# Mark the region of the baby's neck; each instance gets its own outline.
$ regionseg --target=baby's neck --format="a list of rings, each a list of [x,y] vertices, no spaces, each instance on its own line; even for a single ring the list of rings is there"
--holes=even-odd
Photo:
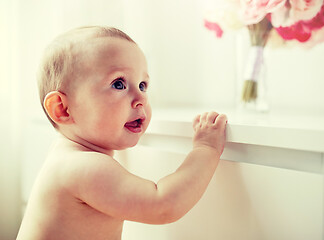
[[[78,148],[83,151],[90,151],[102,153],[108,155],[112,157],[114,156],[114,150],[108,150],[96,145],[81,138],[77,137],[69,137],[62,133],[60,133],[59,136],[59,141],[61,141],[65,142],[70,145]]]

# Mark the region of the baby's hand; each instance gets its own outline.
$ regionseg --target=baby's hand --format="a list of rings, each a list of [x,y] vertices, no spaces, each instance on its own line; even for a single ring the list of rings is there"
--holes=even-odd
[[[225,131],[227,122],[227,115],[219,114],[215,112],[206,113],[196,116],[193,122],[193,126],[195,133],[193,139],[193,148],[200,147],[208,147],[213,149],[217,151],[219,158],[223,152],[226,139],[226,135]]]

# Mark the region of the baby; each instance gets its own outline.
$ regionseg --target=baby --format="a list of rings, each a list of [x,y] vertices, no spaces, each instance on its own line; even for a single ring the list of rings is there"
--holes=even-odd
[[[224,148],[227,117],[214,112],[204,113],[196,117],[193,122],[195,133],[193,139],[193,149],[175,172],[155,183],[129,173],[113,157],[115,151],[135,146],[147,128],[151,118],[151,109],[147,95],[149,80],[146,60],[143,53],[135,42],[123,32],[114,28],[94,26],[75,29],[60,36],[46,49],[39,77],[39,86],[41,102],[47,116],[60,135],[50,152],[38,176],[32,191],[17,240],[84,240],[120,240],[124,220],[153,224],[164,224],[176,221],[186,214],[197,202],[203,194],[214,173]]]

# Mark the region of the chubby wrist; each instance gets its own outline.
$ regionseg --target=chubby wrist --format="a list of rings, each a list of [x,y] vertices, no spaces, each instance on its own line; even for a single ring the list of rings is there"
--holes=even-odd
[[[219,159],[222,153],[222,152],[219,151],[215,148],[211,146],[202,144],[195,144],[193,147],[193,151],[203,151],[206,155],[206,153],[218,158]]]

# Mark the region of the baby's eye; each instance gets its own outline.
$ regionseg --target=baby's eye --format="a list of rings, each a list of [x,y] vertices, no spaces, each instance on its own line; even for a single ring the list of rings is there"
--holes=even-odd
[[[123,80],[116,80],[112,85],[112,87],[118,90],[122,90],[127,88],[126,87]]]
[[[147,88],[147,83],[145,82],[141,82],[139,85],[139,89],[144,92],[146,92]]]

